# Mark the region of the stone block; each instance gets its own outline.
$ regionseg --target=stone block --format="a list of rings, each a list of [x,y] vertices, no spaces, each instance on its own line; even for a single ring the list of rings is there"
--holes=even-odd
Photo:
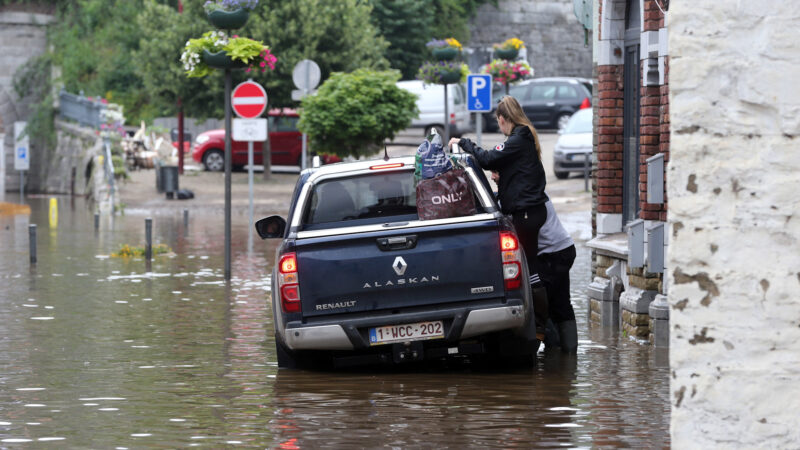
[[[600,277],[595,277],[594,279],[587,288],[587,294],[590,299],[594,299],[606,302],[610,302],[615,301],[612,287],[611,280]]]
[[[648,314],[650,304],[654,299],[658,292],[645,290],[631,286],[629,289],[623,292],[620,297],[620,307],[624,310],[639,314]]]
[[[648,313],[651,318],[662,320],[669,320],[669,305],[667,296],[659,294],[654,297],[654,301],[649,305]]]
[[[650,338],[651,344],[657,347],[669,347],[669,320],[653,319],[652,318],[650,326],[651,331]]]
[[[612,234],[622,232],[622,214],[597,213],[596,220],[597,232],[601,234]]]

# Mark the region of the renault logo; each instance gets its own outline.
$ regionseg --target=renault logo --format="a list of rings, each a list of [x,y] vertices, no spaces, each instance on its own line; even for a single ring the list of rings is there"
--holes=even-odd
[[[403,258],[398,256],[394,261],[393,265],[392,266],[394,270],[398,276],[402,276],[404,273],[407,267],[407,263],[405,262]]]

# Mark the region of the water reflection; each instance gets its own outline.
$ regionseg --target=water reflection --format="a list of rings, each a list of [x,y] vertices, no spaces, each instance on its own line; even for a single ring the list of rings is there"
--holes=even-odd
[[[666,354],[621,338],[618,333],[587,325],[588,307],[584,293],[591,260],[581,246],[573,273],[573,292],[581,345],[577,357],[541,354],[537,367],[509,373],[463,368],[414,367],[390,371],[312,372],[277,370],[268,292],[275,242],[258,243],[248,253],[246,217],[234,218],[232,281],[225,282],[222,275],[221,217],[192,215],[187,230],[181,213],[153,217],[153,241],[171,246],[175,254],[156,257],[149,268],[141,258],[125,259],[108,257],[123,244],[143,244],[144,215],[105,217],[95,232],[92,215],[79,199],[75,208],[61,211],[58,230],[47,228],[47,202],[32,202],[33,216],[0,217],[0,360],[0,441],[5,444],[57,441],[65,447],[180,447],[200,445],[213,448],[236,445],[268,448],[346,447],[640,447],[668,447],[669,410]],[[39,264],[30,268],[27,256],[27,224],[40,222]]]

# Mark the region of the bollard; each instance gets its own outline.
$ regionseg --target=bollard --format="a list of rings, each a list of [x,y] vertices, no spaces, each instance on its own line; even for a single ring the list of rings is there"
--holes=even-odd
[[[184,229],[188,228],[189,217],[189,213],[188,209],[184,209],[183,212],[183,217]]]
[[[35,265],[37,261],[37,251],[36,238],[36,234],[37,224],[29,224],[29,241],[30,263],[33,265]]]
[[[585,153],[584,156],[584,188],[585,192],[589,191],[588,183],[589,177],[589,169],[590,165],[589,163],[591,155],[591,153]]]
[[[145,233],[146,237],[145,258],[148,261],[150,261],[152,257],[152,218],[145,218]]]
[[[95,231],[99,230],[100,215],[97,211],[95,214],[94,212],[94,227]]]

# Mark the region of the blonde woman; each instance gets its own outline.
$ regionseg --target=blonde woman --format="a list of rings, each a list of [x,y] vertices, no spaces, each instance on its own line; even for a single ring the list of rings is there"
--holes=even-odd
[[[482,168],[498,172],[498,195],[502,212],[511,217],[518,236],[525,253],[531,275],[530,281],[535,302],[539,296],[539,305],[535,305],[537,324],[537,334],[544,332],[543,326],[547,318],[547,306],[542,309],[540,296],[544,295],[544,302],[546,306],[546,294],[541,294],[544,290],[538,275],[543,269],[538,257],[538,240],[539,232],[547,217],[545,186],[546,182],[545,173],[541,160],[541,151],[537,134],[535,129],[526,116],[517,100],[510,96],[504,96],[498,104],[495,115],[500,129],[507,138],[504,143],[498,144],[494,149],[484,150],[468,139],[451,138],[449,145],[457,144],[466,152],[471,154]]]

